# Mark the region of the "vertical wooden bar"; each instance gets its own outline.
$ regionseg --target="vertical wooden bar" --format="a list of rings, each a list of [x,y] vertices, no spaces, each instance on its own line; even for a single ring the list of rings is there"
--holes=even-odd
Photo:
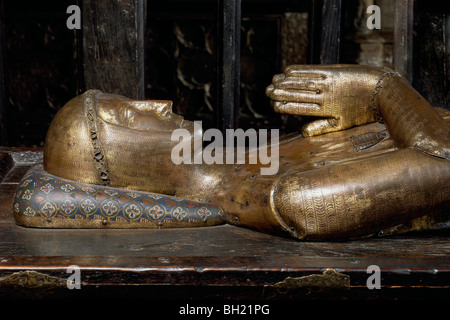
[[[447,110],[450,110],[450,12],[449,12],[444,15],[444,24],[445,52],[446,56],[445,65],[445,72],[446,76],[445,81],[445,88],[447,93],[445,97],[446,106]]]
[[[7,143],[6,133],[5,112],[5,89],[4,76],[5,78],[4,60],[3,49],[5,37],[4,22],[5,14],[4,9],[4,5],[3,0],[0,4],[0,145],[6,145]]]
[[[218,27],[219,39],[222,39],[221,45],[219,45],[219,64],[218,68],[219,72],[218,86],[219,106],[218,110],[219,126],[222,130],[236,128],[238,124],[240,93],[240,39],[241,17],[241,0],[218,0],[218,19],[219,23]]]
[[[144,99],[145,86],[144,77],[144,37],[146,9],[145,0],[102,0],[98,1],[92,0],[83,0],[82,20],[83,34],[83,56],[85,85],[87,89],[96,88],[106,92],[123,95],[135,99]]]
[[[449,53],[448,37],[450,34],[450,23],[446,28],[447,21],[446,12],[450,12],[450,10],[446,9],[439,3],[427,1],[417,1],[414,5],[414,31],[412,51],[414,62],[412,65],[412,86],[434,106],[450,108],[449,101],[450,96],[449,89]]]
[[[321,37],[320,58],[320,64],[334,64],[339,63],[340,47],[341,20],[342,4],[342,0],[323,0],[322,9]]]
[[[341,24],[342,6],[342,0],[311,0],[308,16],[309,24],[309,36],[308,61],[313,64],[334,64],[339,63],[340,49]]]
[[[321,26],[321,22],[322,0],[310,0],[309,4],[308,17],[308,63],[313,64],[320,64],[320,43],[321,38],[320,34]]]
[[[393,64],[394,68],[411,83],[412,81],[412,58],[413,44],[412,46],[413,38],[413,14],[414,0],[395,0],[394,23],[394,41]]]

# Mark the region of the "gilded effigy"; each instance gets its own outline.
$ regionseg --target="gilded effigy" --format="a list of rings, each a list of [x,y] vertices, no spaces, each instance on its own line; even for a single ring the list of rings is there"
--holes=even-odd
[[[195,125],[172,112],[170,101],[140,101],[92,90],[69,101],[56,115],[49,129],[45,144],[43,164],[33,168],[24,176],[14,196],[13,210],[17,223],[24,226],[46,228],[151,228],[208,226],[227,223],[277,235],[286,235],[303,240],[353,239],[372,235],[449,228],[450,174],[450,114],[443,109],[434,108],[397,73],[389,69],[350,65],[296,65],[287,67],[283,74],[275,75],[266,92],[277,112],[316,117],[297,133],[280,137],[279,142],[269,148],[277,148],[279,155],[278,172],[270,175],[261,174],[262,163],[226,164],[185,163],[177,164],[172,161],[171,152],[177,143],[170,138],[174,130],[182,128],[195,135]]]

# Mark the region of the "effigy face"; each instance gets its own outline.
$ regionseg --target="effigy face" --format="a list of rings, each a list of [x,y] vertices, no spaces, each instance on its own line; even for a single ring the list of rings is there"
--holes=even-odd
[[[45,145],[43,165],[32,169],[24,178],[16,192],[13,208],[17,223],[26,226],[48,228],[140,228],[195,227],[228,223],[274,234],[281,234],[304,240],[322,240],[360,238],[379,233],[390,233],[450,227],[448,209],[450,181],[448,112],[433,108],[393,71],[363,66],[334,65],[330,66],[289,66],[283,75],[276,75],[266,91],[276,111],[292,114],[322,117],[302,128],[299,133],[281,137],[254,148],[247,148],[245,162],[201,161],[202,150],[196,137],[203,136],[202,128],[172,112],[170,101],[137,101],[92,90],[71,100],[56,115],[49,129]],[[173,132],[187,132],[182,146],[188,146],[189,161],[173,161],[174,150],[179,150],[181,143]],[[215,143],[213,156],[225,159],[233,150],[221,150]],[[268,159],[276,163],[269,175],[264,173]],[[271,158],[261,158],[270,149]]]

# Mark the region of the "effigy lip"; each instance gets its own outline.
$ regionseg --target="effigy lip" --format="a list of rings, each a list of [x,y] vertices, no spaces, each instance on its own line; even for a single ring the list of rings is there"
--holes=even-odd
[[[119,188],[78,182],[49,174],[43,169],[42,163],[30,168],[20,181],[13,198],[13,210],[16,224],[26,227],[49,228],[105,228],[130,229],[147,228],[151,229],[168,228],[197,227],[210,226],[224,224],[223,212],[221,208],[215,204],[200,202],[168,195]]]

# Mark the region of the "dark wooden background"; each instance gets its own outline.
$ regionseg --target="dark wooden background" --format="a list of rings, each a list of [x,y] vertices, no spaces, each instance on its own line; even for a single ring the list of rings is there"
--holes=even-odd
[[[450,50],[449,2],[416,0],[374,1],[381,8],[382,27],[379,31],[365,28],[367,0],[228,0],[191,0],[114,1],[66,0],[54,2],[3,0],[0,9],[0,144],[6,146],[42,147],[47,129],[54,115],[69,99],[92,87],[138,99],[174,99],[175,110],[190,120],[202,120],[204,128],[214,127],[219,128],[280,128],[282,133],[294,131],[306,120],[298,117],[275,114],[264,92],[273,75],[281,72],[285,65],[296,63],[355,63],[393,66],[405,75],[418,90],[434,105],[449,108]],[[79,5],[82,12],[82,29],[70,31],[66,26],[67,15],[66,8],[73,3]]]

